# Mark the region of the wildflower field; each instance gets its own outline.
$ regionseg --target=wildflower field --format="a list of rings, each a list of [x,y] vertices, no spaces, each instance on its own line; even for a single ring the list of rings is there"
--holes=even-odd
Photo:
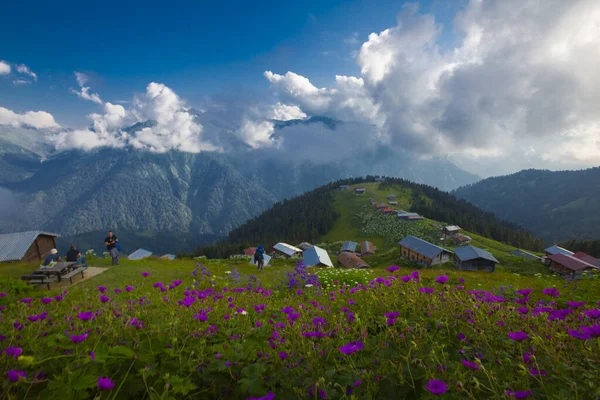
[[[514,277],[510,283],[500,287],[506,274],[471,274],[392,267],[371,272],[306,269],[302,264],[272,267],[269,284],[261,283],[262,275],[248,276],[245,267],[199,264],[189,260],[178,263],[186,269],[140,263],[113,268],[106,276],[58,291],[19,292],[18,285],[5,287],[0,297],[1,397],[11,399],[132,399],[250,398],[279,399],[308,398],[318,399],[433,398],[495,399],[525,398],[538,399],[596,399],[600,394],[600,310],[598,281],[585,281],[580,288],[555,278]]]

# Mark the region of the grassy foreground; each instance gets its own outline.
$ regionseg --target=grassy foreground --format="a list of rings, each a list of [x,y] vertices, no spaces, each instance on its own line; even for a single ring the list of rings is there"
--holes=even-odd
[[[375,269],[371,271],[306,269],[283,260],[259,274],[242,259],[205,261],[197,267],[194,260],[125,262],[94,278],[64,290],[23,292],[13,278],[30,269],[17,263],[0,269],[3,285],[1,332],[2,398],[95,399],[281,398],[452,398],[489,399],[522,398],[591,399],[600,396],[598,355],[600,347],[599,281],[587,280],[571,284],[553,277],[524,277],[509,273],[462,273],[452,270]],[[95,267],[106,264],[105,260],[94,260]]]

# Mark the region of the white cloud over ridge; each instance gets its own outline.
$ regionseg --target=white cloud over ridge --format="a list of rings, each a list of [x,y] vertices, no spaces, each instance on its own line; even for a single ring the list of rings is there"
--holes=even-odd
[[[472,0],[454,19],[454,29],[460,36],[460,44],[452,49],[440,44],[442,29],[433,15],[421,14],[415,4],[404,4],[394,27],[370,34],[355,58],[361,71],[361,77],[337,77],[333,88],[317,88],[306,78],[291,72],[281,75],[268,71],[264,73],[284,104],[296,105],[309,114],[321,114],[335,118],[368,121],[378,126],[391,145],[425,155],[451,154],[459,161],[462,155],[471,160],[471,171],[476,163],[485,163],[491,159],[502,160],[514,166],[514,159],[526,161],[528,165],[566,165],[572,162],[581,166],[599,165],[600,161],[600,67],[600,3],[594,0],[563,1],[550,0],[542,5],[536,0]]]
[[[52,128],[59,128],[60,126],[54,119],[54,118],[50,113],[43,111],[30,111],[20,114],[6,108],[0,106],[0,125],[6,125],[16,127],[31,127],[39,129]]]

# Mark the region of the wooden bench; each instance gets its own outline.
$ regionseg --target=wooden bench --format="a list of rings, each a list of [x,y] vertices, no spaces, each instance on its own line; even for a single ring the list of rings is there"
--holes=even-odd
[[[61,276],[62,279],[69,279],[71,284],[73,283],[72,280],[73,277],[79,273],[81,273],[82,279],[84,278],[84,274],[83,271],[87,268],[83,266],[81,266]]]
[[[26,281],[30,284],[36,285],[39,284],[46,284],[46,285],[49,291],[50,289],[50,285],[51,283],[55,283],[58,279],[54,276],[48,276],[34,272],[35,273],[33,273],[29,275],[21,276],[21,279]]]

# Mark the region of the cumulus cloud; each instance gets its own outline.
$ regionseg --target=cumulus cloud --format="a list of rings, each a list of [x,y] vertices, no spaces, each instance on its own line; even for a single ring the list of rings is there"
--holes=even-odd
[[[29,67],[24,64],[18,64],[20,65],[16,65],[16,68],[18,73],[27,75],[34,79],[34,81],[37,81],[37,74],[32,71]]]
[[[11,66],[7,62],[0,60],[0,75],[7,75],[11,73]]]
[[[57,149],[62,150],[75,149],[90,150],[100,147],[108,147],[119,148],[132,147],[136,149],[157,152],[165,152],[171,150],[176,150],[188,152],[217,151],[222,149],[202,139],[202,126],[194,120],[194,116],[186,105],[173,90],[163,84],[151,82],[147,87],[145,94],[135,97],[131,109],[127,110],[121,104],[103,103],[104,110],[103,114],[94,113],[87,116],[92,121],[92,129],[81,129],[69,131],[63,131],[54,135],[50,139]],[[78,82],[83,88],[87,81],[87,77],[82,74],[77,75]],[[144,123],[137,129],[124,129],[139,122]]]
[[[296,119],[304,119],[308,116],[297,106],[293,105],[286,105],[279,102],[274,105],[270,107],[268,112],[267,117],[268,118],[276,120],[285,121]]]
[[[31,127],[40,129],[47,128],[57,128],[61,126],[55,121],[53,115],[44,111],[28,111],[22,114],[16,113],[4,107],[0,107],[0,125],[5,125],[17,127]]]
[[[269,121],[254,121],[246,118],[242,123],[240,129],[241,138],[250,146],[255,149],[262,147],[272,147],[277,145],[277,141],[272,139],[272,135],[275,131],[274,124]]]
[[[539,160],[555,156],[555,162],[576,161],[582,166],[600,163],[598,144],[600,116],[597,111],[600,101],[600,9],[596,0],[561,1],[550,0],[542,5],[536,0],[473,0],[454,18],[453,26],[442,27],[432,15],[420,13],[416,4],[407,4],[402,7],[394,27],[370,34],[355,58],[361,72],[360,77],[337,77],[333,88],[317,88],[306,78],[291,72],[281,75],[266,71],[265,75],[284,103],[297,105],[308,114],[362,118],[379,126],[391,145],[408,149],[423,155],[462,154],[469,158],[510,160],[513,155],[526,156],[520,148],[528,148],[527,157],[532,157],[531,147]],[[441,32],[458,34],[458,46],[450,49],[441,39]]]
[[[78,84],[81,90],[78,90],[71,88],[70,91],[75,94],[79,97],[85,100],[91,101],[98,104],[103,104],[103,102],[97,93],[90,93],[91,87],[84,85],[88,82],[89,78],[86,74],[79,72],[74,72]]]

